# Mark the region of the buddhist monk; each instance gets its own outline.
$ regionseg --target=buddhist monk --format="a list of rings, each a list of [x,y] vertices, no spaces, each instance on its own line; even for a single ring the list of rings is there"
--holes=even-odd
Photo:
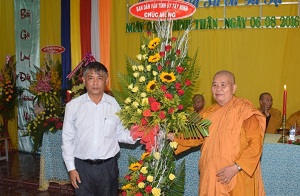
[[[200,113],[203,109],[205,105],[205,100],[203,95],[201,94],[195,94],[192,99],[194,111],[197,113]]]
[[[277,133],[277,130],[280,129],[280,128],[282,124],[282,119],[281,112],[277,109],[272,107],[273,103],[273,99],[270,93],[266,92],[263,92],[259,97],[259,103],[260,105],[259,110],[265,115],[266,119],[266,133],[273,133],[273,134]]]
[[[216,73],[213,79],[212,86],[212,93],[216,103],[204,110],[202,114],[203,118],[212,121],[209,130],[209,136],[202,139],[185,139],[176,137],[171,138],[175,136],[171,134],[167,137],[179,143],[178,150],[176,153],[181,153],[182,149],[186,150],[188,147],[200,145],[202,142],[199,166],[200,173],[199,196],[217,196],[221,195],[240,196],[263,196],[265,194],[260,165],[260,159],[262,152],[265,127],[266,120],[263,114],[253,106],[251,102],[245,99],[236,97],[235,94],[237,87],[234,75],[228,71],[223,70]]]

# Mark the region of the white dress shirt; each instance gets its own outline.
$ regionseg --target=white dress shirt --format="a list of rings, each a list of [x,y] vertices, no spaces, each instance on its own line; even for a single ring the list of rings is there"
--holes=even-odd
[[[104,93],[100,103],[96,104],[91,100],[87,93],[72,100],[66,105],[65,112],[62,135],[62,154],[68,171],[75,169],[74,158],[85,159],[107,159],[115,156],[120,151],[119,142],[134,144],[135,142],[130,135],[130,131],[123,127],[119,118],[115,113],[121,108],[114,98]]]

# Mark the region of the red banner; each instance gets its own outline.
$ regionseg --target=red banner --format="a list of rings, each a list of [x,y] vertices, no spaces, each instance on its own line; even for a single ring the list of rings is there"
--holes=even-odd
[[[48,54],[56,54],[63,53],[65,50],[66,49],[62,46],[57,46],[53,45],[55,46],[47,46],[42,48],[41,51]]]
[[[190,3],[184,1],[174,0],[149,0],[132,5],[129,10],[130,14],[138,18],[148,20],[175,20],[185,18],[190,16],[194,14],[196,10],[196,7]]]

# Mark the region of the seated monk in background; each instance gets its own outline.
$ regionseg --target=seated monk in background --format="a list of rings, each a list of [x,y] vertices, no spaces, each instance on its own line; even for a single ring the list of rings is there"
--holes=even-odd
[[[205,100],[203,95],[201,94],[195,94],[192,99],[194,111],[197,113],[200,113],[203,109],[205,105]]]
[[[277,133],[277,130],[281,127],[282,123],[282,118],[281,113],[279,110],[272,107],[273,103],[273,99],[270,93],[266,92],[263,92],[259,97],[259,103],[260,105],[259,110],[265,115],[266,119],[266,133],[273,133],[273,134]]]
[[[222,70],[216,73],[213,79],[212,88],[213,97],[217,103],[209,107],[202,112],[203,118],[211,121],[209,128],[209,136],[202,139],[192,139],[174,138],[174,134],[169,133],[168,138],[179,143],[176,153],[178,154],[189,147],[202,144],[199,165],[200,174],[199,193],[200,196],[217,196],[221,195],[226,196],[264,196],[265,194],[260,165],[260,158],[262,153],[263,141],[265,129],[265,118],[262,113],[255,108],[251,102],[245,99],[233,96],[237,88],[234,75],[231,72]]]

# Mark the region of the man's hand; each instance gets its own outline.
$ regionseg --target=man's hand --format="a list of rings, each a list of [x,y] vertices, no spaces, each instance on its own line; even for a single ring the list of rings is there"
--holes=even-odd
[[[69,171],[69,174],[71,182],[74,188],[77,188],[75,189],[79,188],[79,185],[78,187],[77,182],[80,183],[81,183],[80,177],[79,176],[79,172],[78,174],[77,170],[73,170]]]
[[[224,169],[219,170],[216,176],[218,177],[218,182],[221,182],[223,184],[227,184],[231,181],[232,177],[234,177],[239,171],[236,165],[234,163],[233,165],[222,168]]]

